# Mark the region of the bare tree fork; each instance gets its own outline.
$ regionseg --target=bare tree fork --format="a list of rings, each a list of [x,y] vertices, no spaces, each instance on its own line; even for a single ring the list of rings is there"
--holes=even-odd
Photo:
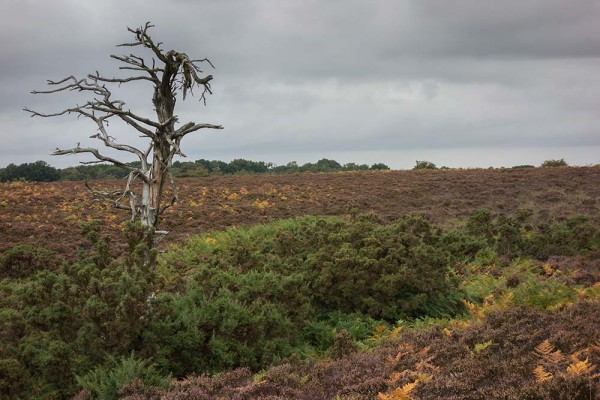
[[[206,94],[212,94],[211,85],[213,75],[204,75],[199,65],[205,63],[214,68],[207,58],[193,60],[185,53],[172,50],[165,51],[161,48],[162,43],[154,41],[147,31],[154,27],[150,22],[136,29],[127,28],[134,37],[134,41],[121,44],[116,47],[140,47],[150,54],[144,57],[134,54],[110,56],[123,64],[118,70],[130,72],[131,76],[119,77],[105,77],[97,71],[80,80],[72,75],[57,81],[47,80],[49,89],[31,92],[37,94],[54,94],[62,92],[78,92],[89,93],[91,99],[84,104],[51,113],[45,113],[24,108],[33,117],[55,117],[72,114],[92,120],[97,125],[97,132],[89,137],[99,140],[106,148],[133,155],[140,162],[128,163],[104,154],[97,148],[76,146],[69,149],[56,149],[52,155],[62,155],[87,153],[94,157],[93,161],[81,162],[85,164],[107,162],[129,171],[123,191],[104,191],[93,189],[86,181],[86,186],[96,201],[108,201],[119,209],[130,210],[132,221],[140,221],[152,235],[163,237],[167,232],[157,230],[160,216],[177,201],[177,190],[174,178],[170,172],[174,155],[185,157],[181,149],[181,141],[186,135],[204,129],[222,129],[221,125],[191,122],[180,125],[178,116],[174,113],[178,94],[181,93],[183,100],[197,88],[200,90],[199,99],[206,105]],[[151,117],[140,115],[131,111],[122,100],[114,99],[109,85],[125,85],[132,82],[149,82],[153,88],[152,100],[156,114]],[[150,141],[144,150],[119,142],[108,134],[108,121],[113,118],[120,119]],[[172,188],[171,199],[167,201],[163,200],[164,184],[169,179]],[[141,193],[135,192],[139,186],[134,184],[141,181]]]

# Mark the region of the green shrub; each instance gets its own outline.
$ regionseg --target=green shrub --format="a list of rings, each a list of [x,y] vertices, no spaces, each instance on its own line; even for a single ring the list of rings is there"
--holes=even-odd
[[[485,239],[488,243],[492,244],[494,241],[496,233],[496,224],[494,223],[494,219],[489,209],[480,209],[470,216],[465,227],[465,234]]]
[[[371,170],[390,170],[390,167],[385,164],[381,163],[374,163],[368,168]]]
[[[330,236],[330,244],[321,246],[306,260],[306,276],[318,305],[326,309],[337,310],[347,313],[359,312],[377,319],[392,321],[402,318],[426,315],[428,311],[438,307],[441,299],[456,288],[448,278],[448,253],[439,247],[439,237],[428,222],[421,217],[407,217],[387,226],[381,226],[368,219],[363,219],[349,226],[341,234]],[[452,312],[454,305],[448,303],[447,312]]]
[[[524,169],[535,168],[535,166],[534,165],[530,165],[526,164],[524,165],[517,165],[512,167],[512,169]]]
[[[557,223],[553,224],[545,223],[539,225],[534,233],[524,239],[525,254],[532,257],[542,260],[548,259],[549,257],[558,255],[569,256],[586,252],[598,248],[600,241],[600,232],[584,216],[580,216],[570,218],[562,223]]]
[[[146,360],[140,360],[135,358],[133,354],[129,356],[117,358],[109,357],[108,361],[103,365],[95,368],[83,376],[77,376],[76,380],[80,387],[88,391],[95,398],[105,400],[117,400],[119,397],[119,390],[134,381],[139,380],[146,386],[157,386],[166,389],[170,387],[171,377],[163,375],[153,364]]]
[[[513,304],[521,306],[538,307],[544,309],[548,309],[568,301],[575,301],[577,294],[575,289],[553,279],[547,279],[531,278],[517,287],[514,291]]]
[[[74,373],[83,374],[110,354],[127,354],[139,344],[138,339],[147,321],[145,317],[148,310],[147,300],[154,287],[154,272],[146,257],[141,257],[140,251],[147,247],[147,243],[136,243],[135,234],[128,230],[128,236],[131,247],[129,253],[120,260],[113,257],[107,241],[100,233],[98,224],[87,224],[84,231],[86,237],[92,242],[88,254],[81,253],[79,260],[71,265],[57,262],[54,268],[47,267],[53,262],[53,258],[44,258],[47,252],[43,250],[20,247],[7,252],[2,259],[5,267],[10,265],[9,271],[27,271],[27,275],[16,279],[0,279],[0,359],[15,359],[20,361],[30,375],[24,374],[20,382],[12,382],[14,389],[11,395],[17,398],[68,398],[75,393]],[[24,264],[28,269],[14,267]],[[19,387],[24,393],[15,392]]]
[[[25,245],[18,245],[5,251],[0,258],[0,278],[4,277],[13,278],[21,278],[29,276],[40,270],[49,269],[55,269],[60,263],[58,257],[51,251],[44,248]]]
[[[290,354],[299,334],[294,323],[294,314],[299,313],[303,306],[301,302],[288,298],[288,294],[294,296],[294,287],[303,284],[295,277],[287,277],[272,273],[260,273],[253,271],[243,274],[233,269],[223,271],[205,269],[198,271],[199,279],[190,283],[184,294],[166,294],[158,297],[153,301],[149,324],[143,335],[146,352],[154,356],[155,362],[181,377],[196,371],[217,372],[243,366],[258,370]]]
[[[385,323],[383,321],[379,321],[360,313],[347,314],[337,311],[325,312],[317,315],[306,322],[301,333],[303,342],[320,352],[324,352],[334,344],[336,332],[346,331],[354,340],[361,341],[367,339],[376,327]]]
[[[550,159],[542,162],[541,167],[564,167],[568,166],[567,162],[563,159],[558,160],[554,159]]]
[[[491,264],[495,258],[493,253],[483,247],[481,243],[477,244],[477,239],[484,239],[494,250],[498,256],[510,259],[518,257],[531,257],[541,260],[545,260],[552,256],[560,255],[569,256],[584,253],[599,247],[600,243],[600,231],[583,216],[572,217],[561,223],[542,223],[535,227],[524,225],[531,212],[524,210],[518,210],[515,216],[511,216],[501,211],[496,216],[486,209],[480,209],[468,219],[463,233],[447,233],[445,240],[451,246],[457,246],[470,244],[472,250],[479,248],[480,253],[476,258],[484,257]]]
[[[0,358],[0,396],[5,399],[16,397],[27,389],[30,377],[26,367],[18,360],[14,358]]]
[[[436,165],[434,163],[427,161],[421,161],[417,160],[416,163],[416,164],[413,168],[413,170],[432,169],[437,169]]]

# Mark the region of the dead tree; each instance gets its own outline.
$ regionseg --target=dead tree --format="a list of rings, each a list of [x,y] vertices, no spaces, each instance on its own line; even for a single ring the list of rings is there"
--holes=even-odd
[[[111,192],[96,190],[87,185],[89,189],[96,198],[112,202],[116,208],[130,210],[132,221],[138,221],[154,234],[159,222],[160,215],[178,199],[174,180],[170,171],[174,155],[185,156],[180,149],[181,140],[188,134],[204,129],[223,129],[220,125],[190,122],[180,125],[174,113],[177,97],[181,93],[183,101],[196,88],[202,90],[198,98],[206,104],[206,94],[212,94],[210,83],[212,75],[201,76],[200,63],[206,63],[214,68],[208,59],[191,60],[185,53],[172,50],[166,51],[161,48],[162,43],[153,41],[147,31],[154,26],[147,22],[143,27],[136,29],[126,28],[135,36],[132,42],[118,45],[118,47],[143,47],[150,55],[150,61],[135,54],[110,56],[123,63],[119,70],[132,71],[132,76],[107,78],[97,72],[81,79],[70,76],[58,81],[48,80],[49,90],[31,92],[49,94],[71,91],[88,93],[92,99],[83,104],[54,113],[43,113],[24,108],[31,116],[53,117],[71,114],[91,119],[97,126],[97,132],[90,137],[100,140],[105,147],[135,155],[140,161],[139,166],[102,154],[97,148],[76,146],[70,149],[57,149],[51,154],[62,155],[88,153],[94,156],[95,160],[82,163],[87,164],[107,162],[129,171],[124,189]],[[113,99],[108,86],[125,84],[136,81],[149,81],[153,88],[152,100],[156,114],[155,118],[138,115],[127,108],[124,101]],[[119,118],[148,140],[148,146],[144,149],[121,143],[107,133],[108,122],[112,118]],[[167,179],[173,186],[172,198],[164,202],[163,193]],[[141,182],[141,193],[135,191],[137,181]]]

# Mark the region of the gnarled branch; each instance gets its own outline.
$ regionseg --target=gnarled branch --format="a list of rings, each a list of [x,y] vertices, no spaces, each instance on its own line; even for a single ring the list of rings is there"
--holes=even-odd
[[[52,155],[80,154],[84,153],[91,154],[96,160],[82,162],[88,164],[107,162],[129,171],[124,191],[106,192],[96,190],[87,185],[96,198],[109,200],[118,208],[130,210],[133,219],[138,218],[147,226],[156,228],[159,216],[177,201],[177,192],[174,179],[170,171],[174,155],[185,156],[181,148],[181,140],[186,135],[201,129],[224,129],[221,125],[189,123],[176,127],[179,122],[174,112],[177,94],[181,91],[184,101],[188,92],[193,95],[196,87],[203,91],[198,98],[206,103],[206,94],[212,94],[211,82],[213,78],[211,74],[204,75],[198,64],[205,63],[214,68],[209,59],[191,59],[186,53],[173,50],[165,51],[161,48],[162,43],[153,41],[148,32],[153,26],[149,22],[137,29],[126,28],[134,35],[134,41],[118,45],[126,47],[141,47],[149,50],[152,55],[149,61],[138,55],[111,55],[112,58],[122,63],[118,70],[131,72],[129,76],[104,76],[97,71],[80,80],[71,75],[56,81],[48,80],[49,89],[31,92],[38,94],[52,94],[71,91],[89,93],[93,96],[84,104],[49,113],[24,108],[33,117],[55,117],[73,113],[91,119],[97,125],[98,131],[89,137],[100,140],[107,148],[136,155],[142,165],[138,168],[102,153],[97,148],[76,146],[70,149],[56,149]],[[153,86],[152,100],[156,114],[156,119],[140,115],[127,108],[124,101],[112,99],[111,84],[122,85],[132,82],[150,82]],[[107,131],[109,120],[116,117],[132,127],[144,137],[149,139],[147,148],[143,149],[117,142]],[[167,178],[172,182],[173,196],[167,204],[162,204],[163,188]],[[143,190],[138,197],[134,192],[134,183],[137,179],[142,181]]]

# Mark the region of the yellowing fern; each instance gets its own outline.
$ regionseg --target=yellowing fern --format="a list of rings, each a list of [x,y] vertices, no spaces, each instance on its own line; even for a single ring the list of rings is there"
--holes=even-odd
[[[493,341],[491,340],[486,342],[480,343],[476,343],[474,346],[474,350],[476,353],[480,353],[485,350],[493,344]]]
[[[546,275],[548,276],[552,276],[555,272],[555,270],[547,263],[543,265],[543,269]]]
[[[390,338],[394,338],[398,336],[403,329],[405,327],[401,326],[398,326],[391,331],[389,335]]]
[[[591,375],[594,370],[596,369],[596,365],[589,363],[587,357],[585,360],[576,362],[569,364],[566,370],[567,374],[573,377],[585,375]]]
[[[419,381],[415,380],[414,382],[405,384],[401,387],[397,388],[390,392],[386,394],[382,393],[378,393],[377,399],[382,400],[412,400],[411,392],[415,389]]]
[[[387,362],[393,366],[397,365],[401,358],[407,354],[408,354],[414,350],[414,347],[409,343],[403,343],[399,345],[398,349],[398,353],[394,357],[390,356],[387,357]]]
[[[393,373],[390,377],[389,382],[390,385],[395,385],[398,381],[401,378],[405,375],[407,371],[405,369],[405,371]]]
[[[533,371],[537,381],[542,382],[550,380],[553,378],[553,375],[545,370],[543,366],[539,365]]]
[[[562,360],[563,356],[560,350],[558,350],[546,339],[539,345],[535,347],[535,353],[540,357],[545,360],[556,364]]]
[[[385,325],[380,325],[376,327],[375,328],[371,334],[371,339],[375,340],[381,337],[387,329]]]

